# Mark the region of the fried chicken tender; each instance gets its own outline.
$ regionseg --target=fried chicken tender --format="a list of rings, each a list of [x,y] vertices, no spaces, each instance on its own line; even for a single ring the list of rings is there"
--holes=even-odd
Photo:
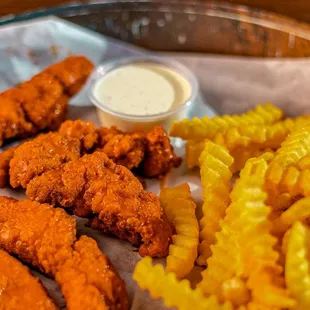
[[[72,250],[71,247],[76,238],[76,223],[74,218],[66,214],[64,210],[60,209],[56,209],[49,205],[31,201],[27,199],[19,201],[8,197],[0,197],[0,247],[4,249],[9,253],[17,255],[22,261],[33,266],[42,272],[52,277],[57,272],[59,264],[69,258]]]
[[[86,236],[83,236],[73,244],[73,254],[71,258],[65,261],[56,274],[56,280],[60,285],[66,301],[68,309],[121,310],[128,310],[128,298],[124,282],[117,274],[115,269],[109,260],[100,250],[94,240]]]
[[[9,172],[10,162],[11,160],[14,156],[15,150],[19,147],[12,147],[0,153],[0,188],[2,188],[9,184]]]
[[[0,292],[1,290],[0,299],[0,310],[20,310],[27,309],[50,310],[54,310],[58,309],[48,295],[45,289],[42,285],[39,280],[32,276],[28,268],[24,266],[17,260],[4,251],[0,249]]]
[[[157,126],[151,131],[146,135],[146,152],[145,157],[143,163],[143,172],[146,177],[159,177],[163,176],[173,168],[178,168],[183,160],[175,155],[175,154],[168,135],[164,129],[160,126]]]
[[[86,151],[90,151],[96,144],[97,146],[98,138],[98,133],[95,127],[95,125],[91,122],[87,122],[80,120],[68,120],[61,125],[58,132],[63,135],[69,137],[78,139],[81,143],[84,150]]]
[[[26,119],[25,113],[20,103],[10,98],[7,98],[5,94],[1,93],[0,96],[0,146],[2,145],[3,141],[17,137],[24,137],[35,132],[35,126]]]
[[[90,155],[85,155],[78,160],[65,164],[58,169],[48,171],[34,179],[28,184],[26,194],[31,198],[40,202],[46,202],[68,208],[72,208],[77,216],[93,218],[90,223],[92,227],[118,236],[131,242],[136,245],[140,245],[139,252],[141,256],[163,257],[167,255],[173,232],[173,227],[169,222],[161,206],[158,198],[155,194],[146,192],[137,178],[124,166],[117,165],[102,152],[96,152]]]
[[[124,282],[117,273],[109,260],[99,249],[95,241],[85,236],[76,241],[76,221],[63,210],[54,208],[47,204],[42,204],[26,199],[20,201],[7,197],[0,197],[0,247],[11,253],[16,255],[23,261],[37,268],[41,271],[56,279],[61,288],[67,303],[67,310],[81,310],[88,309],[95,310],[102,309],[123,310],[128,309],[128,297]]]
[[[14,138],[22,138],[44,130],[56,130],[66,118],[69,98],[77,92],[85,82],[93,69],[93,65],[84,57],[76,56],[72,56],[57,64],[51,66],[28,81],[18,86],[5,91],[0,94],[0,147],[4,141]]]
[[[84,56],[72,56],[67,58],[63,61],[52,65],[43,71],[44,73],[48,73],[54,76],[63,86],[65,90],[65,93],[71,97],[78,93],[87,80],[89,76],[92,72],[94,67],[92,63]]]
[[[10,161],[10,185],[15,188],[21,186],[25,188],[27,185],[34,177],[39,175],[48,170],[58,168],[63,163],[71,161],[79,158],[81,153],[81,144],[79,140],[64,136],[58,133],[50,133],[39,136],[33,140],[24,143],[15,150],[13,158]]]
[[[145,153],[145,137],[144,133],[137,132],[126,134],[116,129],[115,127],[107,128],[101,127],[98,131],[100,139],[99,144],[102,148],[101,150],[111,159],[117,164],[122,165],[130,169],[137,168],[143,160]]]
[[[58,132],[43,134],[30,141],[24,143],[15,149],[13,155],[9,159],[6,153],[0,154],[0,174],[2,172],[4,181],[8,173],[7,168],[7,161],[9,160],[10,172],[10,183],[14,188],[21,186],[25,188],[30,180],[46,171],[57,168],[62,164],[79,158],[86,151],[92,149],[97,142],[98,135],[93,124],[89,122],[84,122],[80,120],[68,121],[64,122]],[[3,169],[1,170],[1,164],[3,161]]]
[[[160,125],[152,129],[149,133],[145,134],[141,132],[137,132],[125,134],[114,127],[108,128],[103,127],[98,130],[99,134],[99,145],[102,146],[102,151],[106,153],[108,157],[112,159],[116,163],[131,169],[139,167],[139,169],[143,176],[154,178],[164,176],[173,168],[177,168],[181,163],[182,159],[176,156],[167,133]]]

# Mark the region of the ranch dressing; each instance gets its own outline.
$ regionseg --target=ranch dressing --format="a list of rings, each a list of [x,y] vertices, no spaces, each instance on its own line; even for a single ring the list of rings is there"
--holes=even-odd
[[[123,114],[141,116],[154,115],[166,112],[176,107],[185,103],[191,95],[191,86],[187,79],[166,65],[149,62],[142,62],[140,63],[133,63],[121,66],[109,72],[97,82],[94,88],[94,96],[100,104],[115,112],[119,112]]]

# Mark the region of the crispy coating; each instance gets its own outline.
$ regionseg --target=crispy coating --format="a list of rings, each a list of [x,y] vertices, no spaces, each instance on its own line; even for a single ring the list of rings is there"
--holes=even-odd
[[[20,98],[24,110],[28,120],[36,127],[37,131],[48,129],[53,130],[65,119],[67,110],[68,97],[62,93],[64,90],[62,86],[52,75],[43,72],[35,76],[30,80],[20,85],[18,89],[20,92]]]
[[[17,260],[4,251],[0,250],[0,307],[1,310],[21,310],[26,309],[49,310],[56,310],[57,308],[53,302],[49,297],[45,289],[42,285],[39,280],[34,277],[30,272],[28,268],[24,266]]]
[[[8,185],[9,183],[9,171],[10,163],[11,159],[14,157],[15,149],[16,151],[17,147],[11,147],[13,148],[8,148],[8,149],[0,153],[0,188],[2,188]]]
[[[90,150],[97,144],[98,140],[98,133],[96,129],[94,124],[91,122],[87,122],[80,120],[68,120],[61,125],[58,132],[63,135],[80,140],[83,148],[86,152]]]
[[[12,186],[15,187],[21,186],[25,188],[31,179],[40,174],[48,170],[57,168],[64,163],[78,158],[86,151],[91,149],[96,145],[98,138],[98,134],[94,126],[91,122],[84,122],[80,120],[64,122],[57,133],[51,133],[43,134],[15,148],[13,153],[10,149],[0,154],[0,187],[7,185],[8,174]]]
[[[85,82],[93,69],[93,65],[84,57],[74,56],[76,57],[70,57],[57,64],[51,66],[28,81],[18,86],[5,91],[0,94],[0,147],[7,139],[18,138],[22,138],[36,133],[43,130],[53,130],[57,129],[67,116],[68,104],[69,97],[76,94]]]
[[[52,75],[62,84],[64,88],[66,93],[71,97],[78,93],[87,80],[89,76],[93,70],[94,66],[86,57],[82,56],[72,56],[67,58],[63,61],[56,64],[54,64],[47,68],[44,72],[48,73]]]
[[[48,170],[58,168],[63,163],[74,160],[80,157],[81,151],[81,142],[77,139],[64,136],[58,133],[47,133],[49,134],[42,135],[28,142],[26,142],[21,145],[15,150],[13,158],[10,161],[10,184],[15,188],[21,186],[25,188],[27,185],[34,177],[39,175]]]
[[[73,244],[73,256],[65,262],[59,269],[56,275],[56,280],[59,284],[64,295],[68,309],[120,310],[124,310],[128,309],[128,298],[124,281],[118,276],[116,271],[109,260],[100,250],[94,240],[86,236],[83,236]]]
[[[95,241],[90,238],[83,236],[76,242],[76,220],[61,209],[56,209],[49,205],[36,202],[27,199],[19,201],[8,197],[0,197],[0,247],[11,253],[16,255],[23,261],[54,277],[60,286],[67,303],[67,309],[72,310],[123,309],[128,309],[128,297],[124,283],[115,270],[111,263],[99,249]]]
[[[111,159],[117,164],[122,165],[130,169],[137,168],[143,160],[145,152],[145,134],[138,132],[131,133],[129,134],[123,133],[115,128],[116,127],[106,128],[103,127],[98,130],[99,133],[101,150]]]
[[[176,156],[175,154],[168,135],[164,129],[160,126],[157,126],[151,131],[146,135],[146,152],[145,157],[143,163],[143,174],[147,177],[161,177],[168,173],[172,168],[176,168],[180,166],[182,159]]]
[[[102,152],[96,152],[90,155],[86,155],[78,160],[65,164],[58,169],[49,171],[34,179],[28,184],[26,193],[31,198],[41,202],[46,202],[68,208],[73,208],[76,216],[95,218],[90,225],[105,232],[112,233],[135,244],[140,244],[139,253],[143,256],[147,255],[155,257],[167,256],[173,232],[173,227],[169,222],[161,206],[158,198],[155,194],[146,192],[137,178],[124,166],[117,165]]]
[[[44,273],[53,276],[57,270],[58,266],[63,261],[70,257],[71,247],[76,238],[76,221],[62,209],[56,209],[49,205],[31,201],[27,199],[19,201],[8,197],[0,197],[0,246],[11,254],[15,254],[23,261],[35,267]]]
[[[20,103],[20,102],[14,100],[6,96],[3,92],[0,96],[0,147],[3,141],[9,139],[13,138],[17,136],[23,137],[35,131],[33,124],[26,119],[25,113]]]

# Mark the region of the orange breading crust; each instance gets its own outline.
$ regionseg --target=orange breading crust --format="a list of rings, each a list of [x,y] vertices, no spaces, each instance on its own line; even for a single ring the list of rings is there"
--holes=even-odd
[[[49,171],[35,178],[28,184],[26,193],[30,198],[42,202],[46,202],[68,208],[73,208],[74,213],[78,216],[91,218],[95,217],[95,222],[91,222],[92,227],[114,234],[135,244],[141,244],[139,251],[140,255],[158,257],[167,255],[173,232],[173,227],[169,222],[161,206],[158,198],[155,194],[146,192],[137,178],[125,167],[117,165],[102,152],[96,152],[91,155],[86,155],[75,161],[65,164],[58,169]]]
[[[78,93],[87,80],[94,68],[93,64],[84,56],[72,56],[67,58],[63,61],[52,65],[43,71],[44,73],[48,73],[50,74],[61,83],[64,88],[66,94],[71,97]]]
[[[96,146],[98,141],[98,133],[96,129],[94,124],[91,122],[84,121],[80,120],[68,120],[61,125],[58,132],[63,135],[71,138],[75,138],[79,140],[80,141],[83,148],[83,150],[88,152]]]
[[[143,164],[143,174],[147,177],[162,177],[173,168],[178,168],[183,160],[175,155],[175,154],[168,135],[164,129],[160,126],[158,126],[153,128],[146,136],[146,152]]]
[[[137,168],[143,160],[145,153],[145,136],[143,133],[137,132],[127,134],[122,132],[118,130],[114,127],[108,128],[100,127],[98,131],[100,139],[99,142],[99,146],[104,153],[117,164],[122,165],[130,169]]]
[[[17,148],[18,147],[11,147],[13,148],[9,148],[1,153],[0,154],[0,188],[2,188],[9,184],[9,168],[11,159],[14,157],[14,153]]]
[[[1,310],[18,310],[29,309],[52,310],[58,309],[48,295],[45,289],[42,285],[39,280],[34,277],[26,266],[24,266],[17,260],[4,251],[0,250],[0,307]]]
[[[59,134],[60,133],[47,133],[49,134],[42,135],[28,142],[23,143],[22,145],[15,150],[14,155],[10,162],[10,184],[15,188],[21,186],[25,188],[30,181],[35,177],[43,173],[44,171],[57,168],[63,163],[71,161],[79,158],[81,151],[81,145],[79,140],[70,138]]]
[[[65,121],[58,132],[43,134],[29,141],[24,143],[15,149],[15,151],[9,160],[9,170],[8,172],[7,158],[6,153],[0,154],[0,177],[3,173],[3,182],[9,173],[10,182],[13,187],[17,187],[21,186],[25,188],[32,179],[46,171],[57,168],[62,164],[79,158],[87,150],[91,149],[96,145],[98,137],[97,131],[92,123],[77,120],[75,121]],[[3,165],[1,166],[2,161]]]
[[[99,249],[95,241],[85,236],[76,241],[76,220],[61,209],[56,209],[49,205],[36,202],[27,199],[19,201],[8,197],[0,197],[0,246],[7,251],[18,256],[21,260],[35,267],[54,278],[60,285],[67,302],[67,309],[95,309],[128,309],[128,298],[124,282],[117,273],[109,260]]]
[[[57,64],[51,66],[28,81],[23,83],[0,94],[0,147],[4,141],[14,138],[20,138],[31,135],[43,130],[53,130],[58,128],[65,119],[67,114],[68,104],[69,97],[73,96],[82,87],[94,67],[86,57],[72,56]]]

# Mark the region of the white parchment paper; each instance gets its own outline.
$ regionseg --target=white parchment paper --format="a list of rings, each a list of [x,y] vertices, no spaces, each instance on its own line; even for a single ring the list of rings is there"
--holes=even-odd
[[[290,114],[295,115],[310,112],[308,78],[310,74],[310,60],[265,60],[219,56],[168,54],[164,54],[165,57],[170,57],[181,62],[189,67],[198,77],[200,84],[200,91],[197,103],[190,116],[197,115],[214,115],[213,107],[218,113],[227,113],[242,112],[255,105],[266,101],[270,101],[280,106]],[[30,77],[48,65],[71,54],[82,54],[90,58],[96,65],[116,58],[140,55],[148,52],[107,38],[93,32],[53,17],[1,27],[0,29],[0,90],[10,87]],[[82,219],[77,219],[79,235],[85,234],[96,239],[103,252],[109,256],[118,271],[126,282],[131,301],[131,310],[155,310],[165,309],[160,301],[155,301],[150,298],[147,293],[139,290],[131,277],[135,264],[140,258],[136,249],[127,242],[112,237],[106,236],[85,226],[86,221]],[[99,122],[94,108],[89,101],[86,94],[89,85],[86,85],[82,92],[70,102],[70,118],[79,118],[92,121],[99,126]],[[194,172],[188,172],[183,165],[168,177],[167,186],[173,186],[186,182],[190,185],[193,197],[197,200],[198,207],[201,203],[201,192],[199,175]],[[33,271],[42,281],[51,295],[60,307],[65,308],[65,303],[62,297],[58,286],[54,281],[37,272]],[[14,191],[10,189],[0,189],[0,195],[8,195],[19,199],[24,197],[24,191]],[[158,193],[160,184],[156,181],[148,181],[148,190]],[[178,155],[184,155],[184,149],[182,143],[178,140],[174,140],[175,148]],[[196,282],[199,277],[199,269],[195,268],[189,278]]]

